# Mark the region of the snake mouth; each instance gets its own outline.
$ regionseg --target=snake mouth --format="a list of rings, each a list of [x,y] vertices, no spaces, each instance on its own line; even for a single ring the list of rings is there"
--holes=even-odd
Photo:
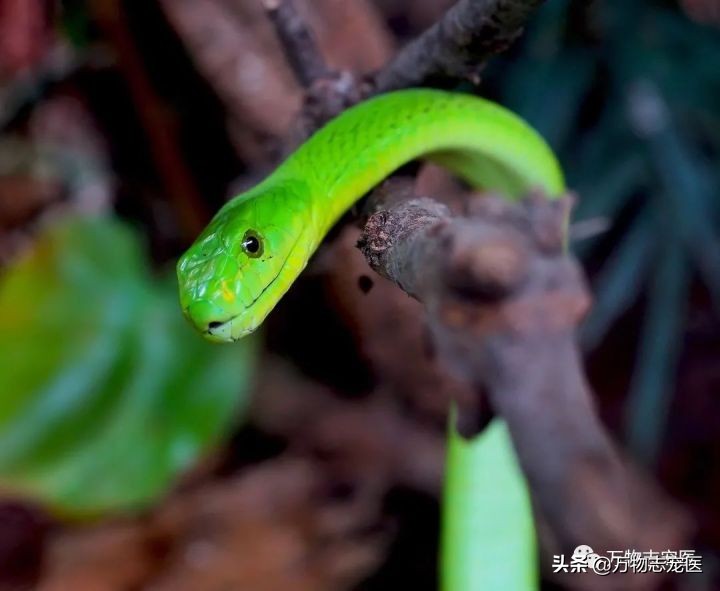
[[[205,338],[214,342],[234,342],[252,333],[257,329],[274,307],[274,304],[266,307],[258,314],[252,314],[256,304],[276,282],[282,275],[288,261],[295,249],[300,239],[300,235],[298,235],[280,266],[277,273],[242,311],[226,320],[210,321],[202,332]],[[246,315],[250,315],[251,319],[249,324],[243,321]],[[290,287],[289,283],[284,291]]]
[[[205,335],[208,340],[219,342],[233,342],[253,332],[256,328],[255,326],[243,329],[238,333],[233,334],[233,322],[239,317],[236,316],[224,322],[213,321],[209,324]]]

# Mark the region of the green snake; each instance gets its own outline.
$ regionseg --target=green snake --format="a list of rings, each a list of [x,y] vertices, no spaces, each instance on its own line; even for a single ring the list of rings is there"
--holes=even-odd
[[[549,196],[556,196],[564,190],[563,175],[554,154],[541,137],[519,117],[498,105],[474,96],[427,89],[412,89],[381,95],[349,109],[317,131],[262,182],[225,204],[177,264],[181,307],[188,320],[208,339],[220,342],[235,341],[256,330],[297,278],[331,227],[360,197],[403,164],[421,157],[445,166],[475,187],[497,191],[516,199],[532,189],[541,189]]]

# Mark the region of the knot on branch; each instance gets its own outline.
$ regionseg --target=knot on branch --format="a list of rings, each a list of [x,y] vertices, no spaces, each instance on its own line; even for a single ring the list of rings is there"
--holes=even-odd
[[[445,240],[449,256],[453,259],[448,263],[445,277],[449,288],[462,298],[487,302],[497,301],[510,295],[526,280],[530,258],[526,248],[511,237],[496,236],[488,238],[481,248],[474,249],[453,243],[453,235],[449,234]]]
[[[370,216],[361,235],[357,245],[367,260],[373,270],[390,279],[394,279],[393,273],[386,270],[388,264],[393,265],[394,257],[387,257],[393,252],[392,248],[418,232],[423,232],[443,223],[449,219],[450,211],[446,206],[433,200],[420,198],[405,202],[392,209],[379,211]]]
[[[473,200],[465,216],[452,217],[447,207],[429,199],[415,199],[372,215],[367,222],[358,245],[373,269],[397,283],[411,295],[424,302],[440,322],[451,328],[495,333],[506,329],[524,333],[573,329],[589,308],[590,300],[582,274],[574,260],[563,252],[565,228],[572,199],[568,197],[552,201],[535,193],[517,204],[494,196]]]

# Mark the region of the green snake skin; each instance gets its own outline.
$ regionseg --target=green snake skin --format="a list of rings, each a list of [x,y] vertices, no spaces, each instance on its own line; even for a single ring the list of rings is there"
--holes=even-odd
[[[536,187],[550,196],[558,196],[564,189],[563,175],[554,154],[541,137],[523,121],[504,108],[474,96],[439,91],[418,89],[395,92],[374,98],[349,109],[314,134],[264,181],[225,204],[177,265],[180,299],[184,314],[207,339],[222,342],[233,341],[255,331],[294,282],[330,228],[353,203],[400,166],[418,157],[446,166],[475,187],[496,190],[513,199]]]

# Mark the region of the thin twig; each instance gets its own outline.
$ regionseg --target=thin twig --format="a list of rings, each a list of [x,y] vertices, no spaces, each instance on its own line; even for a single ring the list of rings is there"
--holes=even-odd
[[[442,19],[409,45],[368,81],[363,82],[348,72],[335,72],[327,67],[307,25],[291,0],[262,0],[284,48],[286,58],[297,78],[307,91],[305,106],[298,119],[299,134],[289,143],[294,144],[343,110],[367,96],[415,86],[452,87],[463,78],[479,83],[479,75],[489,57],[506,49],[521,33],[530,13],[545,0],[461,0],[448,11]]]
[[[284,51],[285,57],[298,81],[306,91],[303,108],[298,116],[293,130],[286,142],[286,148],[293,148],[319,127],[362,98],[360,81],[350,72],[334,70],[328,67],[314,39],[310,28],[296,7],[293,0],[263,0],[264,5],[273,24]]]
[[[327,65],[307,24],[298,12],[293,0],[263,0],[263,4],[275,29],[284,50],[286,58],[299,83],[305,88],[311,87],[314,82],[320,79],[332,77],[333,73]]]
[[[481,71],[490,57],[505,50],[521,33],[530,15],[545,0],[459,0],[437,23],[403,49],[393,60],[374,77],[374,93],[381,93],[414,86],[448,87],[455,85],[458,80],[467,79],[477,83]]]

